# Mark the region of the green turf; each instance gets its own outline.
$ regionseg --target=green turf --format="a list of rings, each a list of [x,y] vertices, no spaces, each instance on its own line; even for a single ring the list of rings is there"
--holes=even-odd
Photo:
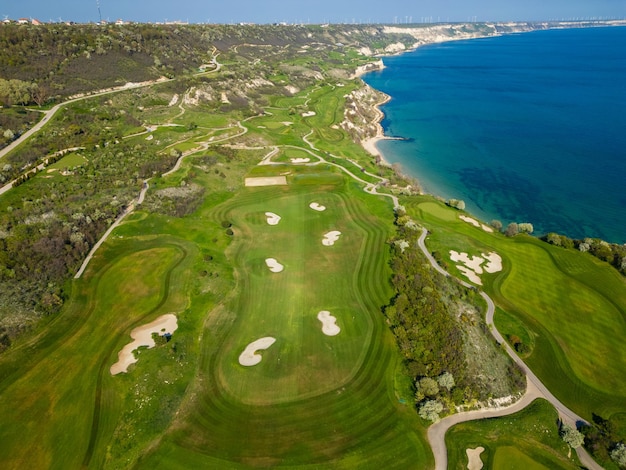
[[[490,294],[505,314],[495,316],[495,323],[506,334],[511,332],[532,342],[532,354],[525,359],[553,393],[578,413],[590,420],[593,412],[606,417],[623,412],[626,399],[626,375],[614,372],[626,369],[626,352],[620,339],[626,334],[626,281],[613,268],[587,254],[552,246],[528,236],[520,235],[512,239],[477,228],[458,219],[459,212],[429,197],[407,202],[407,208],[432,232],[427,241],[429,250],[438,252],[449,270],[462,277],[449,257],[449,250],[463,251],[475,256],[494,250],[503,257],[503,272],[482,275],[485,290]]]

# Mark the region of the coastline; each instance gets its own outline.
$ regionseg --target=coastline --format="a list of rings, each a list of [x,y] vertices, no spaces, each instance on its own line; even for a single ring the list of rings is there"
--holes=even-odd
[[[366,104],[371,108],[375,108],[370,113],[371,120],[369,129],[370,137],[363,139],[358,142],[367,153],[375,157],[377,163],[391,167],[394,155],[384,153],[379,147],[378,143],[383,140],[402,140],[402,138],[394,137],[385,134],[385,130],[381,124],[386,115],[381,108],[394,98],[381,91],[363,79],[364,74],[377,70],[370,68],[359,75],[365,88],[372,90],[379,95],[384,95],[385,99],[379,100],[373,104],[371,100]],[[514,35],[518,35],[525,32],[529,32],[549,30],[578,29],[613,28],[626,27],[626,21],[617,21],[609,24],[597,24],[592,26],[579,24],[570,24],[566,25],[560,24],[542,28],[524,29],[502,32],[498,31],[494,34],[466,37],[451,37],[428,41],[423,40],[405,50],[387,54],[382,57],[391,57],[401,55],[407,52],[413,52],[422,46],[466,39],[481,39]],[[605,234],[597,233],[597,230],[587,228],[582,234],[577,232],[574,236],[568,235],[569,230],[564,226],[541,227],[542,218],[527,217],[531,223],[539,223],[540,230],[534,236],[540,238],[552,233],[556,233],[577,242],[586,239],[611,240],[615,238]],[[421,194],[429,194],[442,200],[441,193],[433,187],[426,190],[422,187]],[[405,168],[397,168],[398,173],[404,176],[419,179],[424,175],[414,175],[408,174]],[[618,241],[608,241],[609,244],[618,246],[622,244]],[[443,197],[457,197],[452,194]],[[493,218],[489,213],[486,219]],[[465,197],[472,201],[471,195]],[[476,216],[477,218],[484,219],[486,217]],[[496,214],[494,218],[500,218]],[[516,216],[512,216],[513,222]],[[389,145],[387,150],[391,150]]]
[[[381,107],[392,99],[392,97],[377,90],[376,91],[383,95],[383,99],[374,104],[374,111],[376,115],[375,121],[372,123],[376,128],[376,134],[372,137],[360,141],[361,146],[369,153],[373,156],[375,156],[380,163],[386,166],[390,166],[390,163],[385,158],[378,148],[377,143],[382,140],[393,140],[394,138],[385,135],[384,130],[381,123],[385,116],[383,110],[382,112]],[[374,89],[364,82],[366,88]]]

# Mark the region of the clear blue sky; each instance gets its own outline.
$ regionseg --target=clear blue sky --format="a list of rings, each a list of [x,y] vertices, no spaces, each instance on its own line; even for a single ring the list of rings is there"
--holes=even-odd
[[[394,0],[180,0],[99,0],[102,18],[114,21],[119,18],[132,21],[149,22],[180,20],[195,23],[207,22],[218,23],[247,22],[263,23],[282,22],[320,23],[324,22],[345,23],[360,23],[375,22],[379,23],[437,21],[466,21],[473,19],[481,21],[514,20],[518,21],[535,20],[598,18],[626,18],[626,0]],[[35,18],[44,21],[72,20],[79,22],[98,21],[97,0],[0,0],[0,14],[15,19],[22,17]]]

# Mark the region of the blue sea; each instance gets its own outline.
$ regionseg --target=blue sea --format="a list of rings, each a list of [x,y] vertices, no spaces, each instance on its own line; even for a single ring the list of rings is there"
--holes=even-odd
[[[386,135],[405,139],[381,141],[377,146],[388,162],[400,164],[406,174],[416,177],[426,191],[447,198],[463,199],[469,212],[487,222],[495,218],[504,222],[532,222],[537,235],[555,231],[573,238],[596,237],[615,243],[626,243],[626,27],[551,30],[429,45],[399,56],[383,58],[386,68],[363,77],[367,84],[393,97],[382,109],[385,114],[382,124]]]

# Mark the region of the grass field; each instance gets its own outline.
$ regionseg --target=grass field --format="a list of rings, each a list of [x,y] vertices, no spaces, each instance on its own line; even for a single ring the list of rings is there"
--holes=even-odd
[[[495,250],[503,257],[504,269],[499,274],[483,275],[482,279],[486,290],[498,304],[502,313],[495,316],[495,323],[504,335],[514,334],[529,341],[532,349],[525,361],[556,396],[578,413],[590,420],[593,412],[606,418],[623,416],[626,400],[626,376],[619,371],[626,370],[626,352],[620,339],[626,334],[626,281],[616,270],[587,254],[552,246],[531,237],[522,235],[510,239],[498,234],[491,234],[457,219],[458,212],[430,199],[425,199],[410,206],[410,210],[419,216],[432,233],[426,244],[431,251],[437,251],[452,272],[458,272],[447,254],[451,249],[468,252],[470,256]]]
[[[168,468],[261,466],[282,465],[288,468],[311,464],[325,468],[378,468],[382,465],[402,468],[427,465],[431,457],[412,408],[400,405],[394,393],[395,360],[394,345],[378,311],[388,292],[388,286],[377,281],[385,276],[387,251],[383,245],[389,230],[372,215],[387,210],[385,203],[350,189],[343,178],[300,166],[288,187],[249,188],[207,214],[217,223],[226,219],[233,223],[234,239],[226,254],[234,263],[238,288],[222,307],[209,315],[203,336],[205,345],[200,377],[185,413],[158,449],[139,466]],[[277,337],[276,343],[263,353],[262,363],[249,368],[238,365],[237,356],[249,342],[264,336]],[[322,334],[316,313],[324,308],[336,316],[342,332],[332,338]],[[322,246],[322,234],[335,229],[343,233],[334,246]],[[266,257],[273,257],[286,266],[282,273],[270,273],[263,261]],[[266,223],[265,210],[282,216],[278,225],[271,226]],[[325,212],[315,212],[307,206],[314,201],[327,207]]]
[[[65,312],[38,337],[3,356],[1,390],[0,445],[7,468],[127,467],[131,465],[152,468],[239,468],[280,464],[288,468],[364,468],[430,466],[433,460],[423,430],[411,405],[401,404],[396,389],[398,359],[395,344],[379,310],[390,298],[387,240],[391,229],[390,202],[368,195],[337,169],[325,163],[311,167],[286,164],[254,168],[246,174],[259,177],[288,171],[288,186],[244,189],[240,187],[250,163],[244,158],[219,166],[224,179],[211,170],[202,173],[191,156],[176,175],[151,181],[152,192],[190,177],[210,190],[198,211],[183,219],[142,212],[133,213],[98,252],[81,280],[74,282],[72,301]],[[177,313],[179,326],[170,343],[139,352],[139,360],[127,373],[112,377],[108,371],[133,328],[169,312]],[[242,367],[237,357],[248,343],[265,335],[278,338],[257,366]],[[323,335],[317,312],[330,310],[341,330],[337,336]],[[270,273],[264,261],[271,256],[286,266],[282,273]],[[334,229],[342,233],[333,246],[322,245],[323,236]],[[283,217],[277,226],[267,224],[266,210]],[[312,210],[308,205],[314,201],[327,207],[323,213]],[[262,151],[240,152],[258,161]],[[234,235],[228,235],[222,222],[230,223]],[[30,420],[16,428],[21,416]],[[159,445],[148,444],[159,437]]]
[[[538,399],[522,411],[506,417],[481,420],[459,424],[450,429],[446,436],[449,458],[448,469],[466,469],[468,461],[465,449],[475,449],[480,446],[485,449],[480,456],[485,468],[496,470],[513,469],[579,469],[579,463],[574,451],[568,458],[568,447],[559,436],[557,422],[557,413],[547,401]]]

